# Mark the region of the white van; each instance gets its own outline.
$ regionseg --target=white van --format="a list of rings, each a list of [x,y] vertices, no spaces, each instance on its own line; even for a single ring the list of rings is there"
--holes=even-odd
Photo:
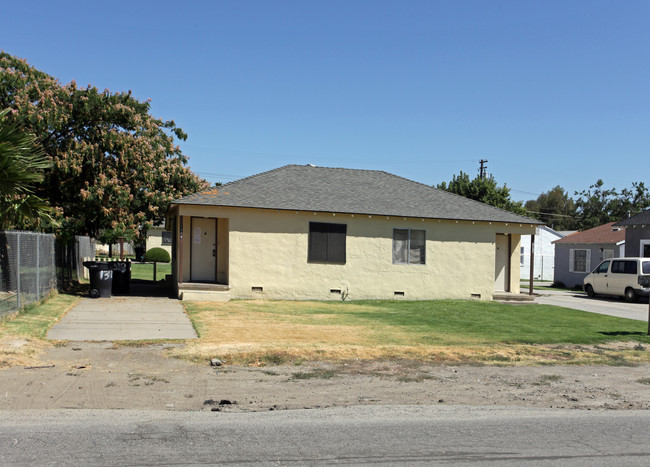
[[[584,289],[588,296],[592,297],[597,294],[611,295],[624,297],[626,301],[636,301],[639,296],[648,296],[650,292],[650,288],[641,286],[639,282],[639,276],[650,276],[650,258],[612,258],[603,261],[588,275],[583,279]]]

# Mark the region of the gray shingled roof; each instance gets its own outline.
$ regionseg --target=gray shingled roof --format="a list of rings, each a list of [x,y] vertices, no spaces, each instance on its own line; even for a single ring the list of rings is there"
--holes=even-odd
[[[469,220],[538,224],[542,222],[506,211],[382,171],[288,165],[273,170],[255,175],[176,200],[172,204],[261,208],[268,209],[395,216],[423,218]]]
[[[650,225],[650,209],[625,219],[615,224],[617,226],[629,226]]]

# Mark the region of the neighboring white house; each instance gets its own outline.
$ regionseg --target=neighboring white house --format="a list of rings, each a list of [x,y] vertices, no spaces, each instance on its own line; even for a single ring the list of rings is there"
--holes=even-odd
[[[551,243],[566,236],[544,225],[536,226],[535,239],[534,263],[533,280],[554,281],[555,244]],[[530,280],[530,261],[531,235],[522,235],[520,249],[520,274],[521,280]]]

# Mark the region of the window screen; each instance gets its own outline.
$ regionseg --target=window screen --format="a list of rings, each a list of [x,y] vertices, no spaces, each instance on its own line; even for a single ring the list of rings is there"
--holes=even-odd
[[[426,242],[424,230],[399,229],[393,229],[393,243],[392,256],[394,264],[425,264],[425,249]]]
[[[346,224],[337,224],[310,222],[309,227],[308,261],[313,262],[342,263],[346,263]]]

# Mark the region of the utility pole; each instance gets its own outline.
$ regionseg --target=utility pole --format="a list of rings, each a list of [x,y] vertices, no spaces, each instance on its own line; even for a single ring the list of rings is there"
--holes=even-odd
[[[480,162],[480,168],[479,175],[480,179],[484,179],[486,175],[487,164],[486,166],[485,164],[489,161],[481,159],[479,162]]]

